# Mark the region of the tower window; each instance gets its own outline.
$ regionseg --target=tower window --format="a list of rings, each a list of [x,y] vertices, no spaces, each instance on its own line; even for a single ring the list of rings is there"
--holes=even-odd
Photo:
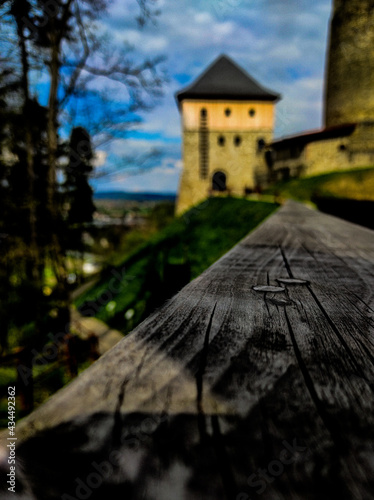
[[[234,143],[236,147],[240,146],[241,142],[242,142],[242,138],[239,136],[235,136],[234,139]]]
[[[226,108],[225,110],[225,114],[226,116],[230,116],[231,114],[231,109],[230,108]]]
[[[218,145],[220,146],[224,146],[225,144],[225,137],[223,136],[219,136],[218,139]]]
[[[251,108],[249,111],[249,115],[250,117],[254,117],[256,113],[255,109]]]
[[[206,116],[207,118],[207,110],[204,108],[202,108],[200,112],[201,117],[205,118]]]
[[[257,148],[258,152],[260,152],[264,149],[265,145],[265,140],[261,138],[259,140],[258,138],[257,144]]]

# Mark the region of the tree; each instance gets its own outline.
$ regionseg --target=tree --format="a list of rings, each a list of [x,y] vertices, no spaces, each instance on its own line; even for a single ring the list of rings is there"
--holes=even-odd
[[[64,190],[62,194],[64,205],[66,209],[66,226],[65,249],[77,251],[81,253],[81,260],[83,266],[83,255],[84,251],[83,232],[87,224],[92,222],[95,209],[93,201],[93,191],[89,183],[89,179],[93,170],[92,162],[93,158],[93,154],[90,137],[87,131],[81,127],[73,128],[69,143],[69,161],[66,167],[65,174]],[[78,277],[80,273],[76,273]]]
[[[93,196],[93,191],[89,183],[89,178],[93,170],[92,162],[93,158],[93,154],[90,137],[87,131],[82,127],[77,127],[72,130],[69,145],[69,162],[66,169],[66,177],[64,185],[66,194],[64,198],[67,202],[69,206],[67,217],[69,226],[80,225],[85,223],[92,222],[95,209],[92,198]]]
[[[0,8],[1,25],[0,40],[1,57],[6,59],[6,66],[13,78],[14,90],[7,93],[5,101],[10,111],[7,123],[7,139],[0,137],[2,152],[8,148],[12,156],[9,174],[3,180],[4,167],[0,176],[0,182],[9,182],[8,192],[21,202],[21,207],[8,206],[12,213],[7,220],[13,233],[13,251],[21,241],[13,268],[17,272],[16,260],[21,261],[24,272],[19,272],[16,280],[31,284],[37,291],[41,301],[46,266],[51,265],[56,279],[56,285],[50,297],[50,304],[64,310],[63,317],[68,319],[69,299],[63,237],[64,213],[61,201],[58,172],[63,154],[62,125],[66,129],[72,116],[73,102],[75,109],[82,98],[95,98],[103,110],[102,116],[109,117],[100,132],[101,139],[120,133],[137,120],[136,110],[149,108],[152,99],[160,93],[162,77],[157,69],[160,58],[140,62],[132,60],[128,48],[118,49],[110,44],[109,38],[95,36],[95,22],[107,7],[109,0],[4,0]],[[81,156],[78,167],[69,171],[66,181],[69,192],[76,188],[86,200],[84,215],[80,214],[77,199],[71,200],[68,217],[71,224],[83,222],[89,218],[92,207],[87,200],[92,194],[87,180],[91,166],[92,150],[85,156]],[[116,110],[104,94],[88,90],[87,85],[98,76],[121,83],[127,91],[128,101]],[[49,79],[47,104],[43,107],[34,94],[31,76],[36,69]],[[140,25],[152,15],[152,0],[138,0],[140,7]],[[76,127],[71,136],[70,164],[75,149],[80,141],[76,138],[87,136],[83,128]],[[5,77],[0,82],[0,96],[8,84]],[[84,115],[73,117],[84,125]],[[9,222],[19,219],[18,229]],[[15,52],[9,44],[19,48]],[[12,255],[12,250],[8,249],[8,257]]]

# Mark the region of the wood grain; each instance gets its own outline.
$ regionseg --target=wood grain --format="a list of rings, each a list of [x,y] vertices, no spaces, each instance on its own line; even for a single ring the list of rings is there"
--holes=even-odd
[[[19,493],[8,498],[53,499],[69,498],[152,499],[225,499],[246,500],[258,498],[269,500],[324,499],[372,499],[374,493],[374,232],[289,202],[280,210],[149,318],[67,387],[18,425]],[[284,287],[284,292],[272,288],[255,290],[257,286]]]

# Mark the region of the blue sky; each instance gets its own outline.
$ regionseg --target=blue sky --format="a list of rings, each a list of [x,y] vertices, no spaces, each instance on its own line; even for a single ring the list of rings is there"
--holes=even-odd
[[[161,150],[162,154],[156,167],[145,174],[133,175],[118,174],[93,181],[96,190],[125,190],[130,191],[173,192],[177,190],[182,166],[181,157],[181,137],[180,118],[173,94],[197,77],[218,55],[225,53],[235,60],[263,85],[282,94],[283,99],[277,104],[275,138],[310,129],[319,128],[322,124],[322,106],[328,26],[331,8],[331,0],[222,0],[158,0],[154,3],[161,10],[156,23],[150,23],[139,32],[135,18],[139,13],[136,0],[114,0],[107,16],[100,21],[101,28],[109,30],[116,43],[121,44],[126,42],[133,45],[140,57],[167,56],[163,65],[170,79],[164,89],[164,95],[153,110],[143,115],[143,121],[136,131],[130,132],[127,139],[114,140],[104,149],[98,148],[98,165],[122,165],[125,157],[141,155],[152,148]]]

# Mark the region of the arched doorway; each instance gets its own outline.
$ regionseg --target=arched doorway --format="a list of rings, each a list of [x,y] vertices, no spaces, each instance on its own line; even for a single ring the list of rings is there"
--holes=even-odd
[[[224,172],[218,171],[219,172],[215,172],[212,178],[212,190],[222,192],[227,190],[226,181],[226,175]]]

